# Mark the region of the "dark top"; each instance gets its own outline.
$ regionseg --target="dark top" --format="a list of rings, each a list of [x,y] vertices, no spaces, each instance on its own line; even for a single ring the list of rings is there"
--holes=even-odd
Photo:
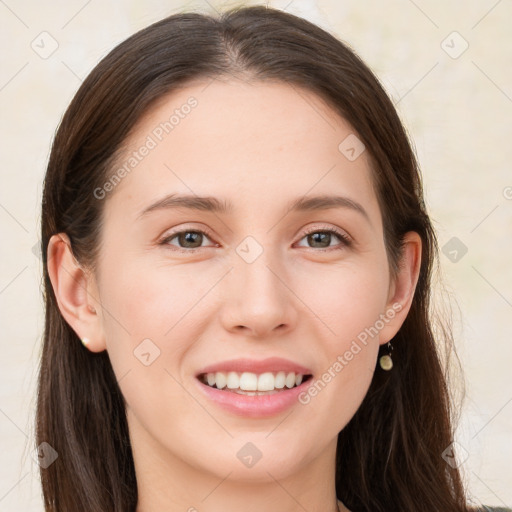
[[[496,507],[491,507],[483,505],[483,507],[482,512],[512,512],[512,509],[508,508]]]

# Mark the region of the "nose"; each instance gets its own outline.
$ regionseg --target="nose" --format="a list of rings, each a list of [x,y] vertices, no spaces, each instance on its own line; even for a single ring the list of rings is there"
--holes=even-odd
[[[297,307],[300,302],[292,291],[293,287],[289,274],[277,260],[270,257],[270,251],[264,251],[255,261],[249,263],[240,258],[236,260],[233,270],[226,276],[225,293],[221,313],[221,321],[225,329],[230,332],[237,333],[254,338],[263,339],[278,333],[284,333],[293,329],[298,317],[298,311]]]

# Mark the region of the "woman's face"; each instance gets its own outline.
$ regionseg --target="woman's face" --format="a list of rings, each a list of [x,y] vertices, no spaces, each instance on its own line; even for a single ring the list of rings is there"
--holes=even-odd
[[[397,286],[389,278],[381,215],[372,185],[368,155],[350,127],[313,94],[282,83],[253,83],[217,80],[192,84],[164,98],[143,120],[129,139],[129,147],[112,172],[118,176],[94,194],[105,203],[101,251],[94,289],[102,335],[91,343],[91,350],[107,350],[127,405],[127,415],[136,463],[140,466],[175,464],[178,460],[193,468],[224,478],[231,471],[231,478],[254,480],[268,478],[267,471],[279,479],[324,456],[333,457],[337,436],[360,406],[376,370],[378,346],[394,336],[410,307],[406,291],[401,302],[396,300]],[[267,397],[269,408],[250,406],[261,397],[242,396],[229,390],[208,392],[196,376],[208,367],[239,358],[255,361],[278,357],[305,368],[312,376],[291,399],[276,398],[283,390]],[[164,201],[170,197],[188,196],[193,208]],[[277,375],[281,364],[286,376],[292,367],[280,362],[266,369]],[[319,196],[345,198],[325,204],[310,199]],[[229,401],[227,407],[210,397],[214,393]],[[245,370],[229,363],[224,370]],[[265,365],[249,373],[265,374]],[[304,207],[291,208],[299,200]]]

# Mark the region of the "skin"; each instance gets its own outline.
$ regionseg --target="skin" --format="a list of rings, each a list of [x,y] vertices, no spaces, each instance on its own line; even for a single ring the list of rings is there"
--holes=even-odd
[[[95,274],[75,262],[65,233],[53,236],[48,247],[50,276],[62,314],[81,339],[87,335],[91,352],[107,350],[126,402],[139,492],[138,512],[175,511],[256,511],[295,512],[300,507],[311,512],[349,510],[336,500],[334,463],[337,436],[361,405],[377,365],[378,346],[394,337],[409,311],[419,272],[422,239],[414,232],[407,234],[401,270],[395,281],[390,278],[383,236],[382,217],[373,188],[367,151],[351,162],[338,149],[339,143],[355,130],[312,93],[281,83],[244,82],[232,79],[193,83],[161,100],[138,125],[127,143],[127,155],[141,146],[157,125],[194,95],[199,104],[103,200],[105,209],[100,262]],[[307,405],[298,404],[270,418],[245,418],[222,410],[200,393],[193,375],[204,366],[236,357],[260,359],[272,356],[286,357],[311,369],[318,379],[367,327],[371,326],[395,304],[402,308]],[[138,220],[139,213],[156,200],[170,193],[190,193],[231,200],[235,209],[227,214],[182,209],[156,210]],[[325,194],[341,194],[362,204],[370,220],[353,210],[342,208],[287,214],[286,204],[297,197]],[[337,228],[351,237],[353,244],[345,247],[335,234],[323,244],[304,234],[308,227]],[[134,350],[147,337],[160,349],[160,356],[148,367],[134,357]],[[264,252],[250,265],[235,250],[250,234],[261,246]],[[194,243],[175,238],[163,245],[157,244],[173,231],[205,229],[212,231]],[[235,455],[249,441],[263,453],[261,459],[249,469]]]

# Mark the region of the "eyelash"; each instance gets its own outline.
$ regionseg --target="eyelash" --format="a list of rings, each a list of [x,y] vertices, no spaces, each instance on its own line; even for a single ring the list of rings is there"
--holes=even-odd
[[[311,247],[312,250],[319,252],[324,252],[336,250],[341,250],[351,246],[352,242],[349,236],[342,232],[334,228],[325,226],[326,227],[320,227],[316,226],[307,229],[299,241],[313,233],[328,233],[333,234],[339,238],[342,242],[337,246],[330,247],[320,249]]]
[[[352,241],[350,237],[344,233],[331,227],[317,227],[308,228],[300,240],[313,233],[330,233],[336,235],[341,240],[340,247],[330,247],[318,249],[319,248],[309,248],[319,252],[324,252],[334,250],[341,250],[352,245]],[[185,233],[193,232],[205,235],[212,240],[213,237],[210,231],[206,229],[185,229],[170,234],[161,241],[158,245],[168,246],[172,245],[169,242],[179,235]],[[185,249],[174,246],[171,250],[183,253],[189,253],[199,251],[207,247],[202,247]]]

